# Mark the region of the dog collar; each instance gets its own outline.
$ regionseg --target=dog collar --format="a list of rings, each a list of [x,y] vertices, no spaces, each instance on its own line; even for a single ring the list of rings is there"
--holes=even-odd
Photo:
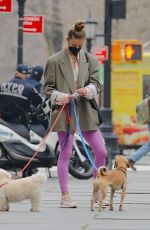
[[[8,182],[3,183],[1,186],[0,184],[0,188],[4,187]]]
[[[125,175],[126,177],[127,175],[126,171],[122,168],[118,168],[116,169],[122,171]]]

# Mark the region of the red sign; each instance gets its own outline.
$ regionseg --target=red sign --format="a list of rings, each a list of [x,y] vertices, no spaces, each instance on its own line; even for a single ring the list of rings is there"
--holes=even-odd
[[[104,61],[107,60],[108,60],[108,47],[106,46],[102,46],[104,47],[100,47],[96,49],[94,53],[98,60],[101,64],[104,64]]]
[[[43,31],[43,16],[24,16],[23,25],[23,32],[28,33],[42,33]]]
[[[0,12],[6,12],[7,13],[12,11],[12,0],[0,0]]]

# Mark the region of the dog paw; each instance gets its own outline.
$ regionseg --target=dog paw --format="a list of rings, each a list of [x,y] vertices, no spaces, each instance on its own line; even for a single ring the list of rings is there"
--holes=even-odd
[[[109,210],[112,211],[114,210],[113,207],[110,207]]]
[[[29,210],[32,212],[39,212],[41,210],[37,209],[33,209],[33,208]]]

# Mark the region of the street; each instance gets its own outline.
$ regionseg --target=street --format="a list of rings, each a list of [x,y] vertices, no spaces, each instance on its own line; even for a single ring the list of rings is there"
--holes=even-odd
[[[114,203],[114,211],[111,211],[107,208],[100,212],[99,213],[95,204],[95,211],[91,212],[89,207],[92,189],[92,179],[86,180],[78,180],[70,176],[69,177],[69,186],[72,197],[78,204],[78,209],[65,209],[59,208],[60,194],[56,170],[52,170],[52,177],[42,186],[42,194],[41,211],[37,213],[30,212],[30,206],[28,200],[20,203],[11,204],[10,208],[10,212],[0,212],[0,229],[5,230],[13,230],[17,228],[23,230],[27,229],[30,230],[48,229],[57,230],[96,230],[100,229],[107,230],[136,230],[140,229],[144,230],[148,230],[150,225],[150,219],[149,215],[150,211],[150,191],[149,174],[150,168],[147,164],[146,166],[138,165],[138,170],[135,172],[130,169],[128,171],[128,184],[127,193],[125,198],[124,211],[118,212],[120,196],[120,192],[115,192]],[[108,199],[109,197],[109,191],[108,193]]]
[[[39,212],[31,212],[29,200],[10,204],[10,211],[0,212],[0,230],[116,230],[150,230],[150,152],[137,162],[130,157],[135,150],[149,141],[150,135],[150,37],[149,23],[150,0],[98,0],[92,1],[68,0],[64,1],[60,0],[34,0],[30,1],[24,0],[0,0],[0,26],[1,30],[0,45],[0,167],[10,170],[16,180],[17,175],[24,177],[38,171],[47,175],[47,179],[41,187],[41,207]],[[114,210],[110,211],[108,206],[99,212],[97,203],[94,204],[94,211],[89,210],[93,187],[93,178],[81,180],[76,178],[83,178],[92,176],[92,169],[88,163],[87,152],[81,137],[80,128],[86,141],[85,145],[94,159],[95,167],[106,164],[109,169],[113,165],[116,154],[124,154],[130,161],[130,168],[127,173],[127,188],[124,202],[123,211],[118,211],[121,197],[121,191],[116,191],[114,198]],[[72,156],[69,163],[69,192],[73,201],[77,204],[78,208],[60,208],[61,195],[56,165],[60,166],[58,171],[61,175],[62,190],[67,192],[66,183],[66,168],[71,152]],[[6,210],[8,206],[4,206],[5,201],[9,199],[9,193],[2,191],[8,184],[2,179],[0,188],[1,206]],[[113,183],[118,187],[124,188],[126,184],[126,172],[121,164],[118,169],[122,172],[124,176],[120,183]],[[28,192],[32,191],[32,203],[38,203],[35,187],[31,190],[28,183],[26,187]],[[15,189],[13,195],[18,192],[17,198],[23,197],[24,193],[14,184]],[[107,192],[107,200],[110,200],[110,188]],[[76,135],[72,142],[72,134]],[[15,171],[23,167],[23,171]],[[106,152],[109,152],[105,162]],[[146,150],[150,151],[148,144]],[[47,167],[52,167],[48,172]],[[113,176],[118,181],[118,176]],[[80,138],[76,132],[80,133]]]

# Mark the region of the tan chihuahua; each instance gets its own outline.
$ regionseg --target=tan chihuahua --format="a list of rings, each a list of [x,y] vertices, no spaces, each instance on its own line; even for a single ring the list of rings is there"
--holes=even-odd
[[[103,202],[106,197],[108,185],[111,189],[110,202],[110,210],[113,210],[113,199],[115,191],[116,190],[122,190],[120,202],[119,210],[122,211],[123,204],[126,191],[127,183],[127,168],[129,168],[129,163],[127,158],[121,155],[119,155],[115,157],[115,169],[111,170],[110,170],[104,166],[100,167],[97,171],[97,175],[93,183],[93,193],[91,201],[91,211],[95,210],[93,208],[93,206],[98,192],[101,192],[101,199],[99,202],[99,211],[101,211]]]

